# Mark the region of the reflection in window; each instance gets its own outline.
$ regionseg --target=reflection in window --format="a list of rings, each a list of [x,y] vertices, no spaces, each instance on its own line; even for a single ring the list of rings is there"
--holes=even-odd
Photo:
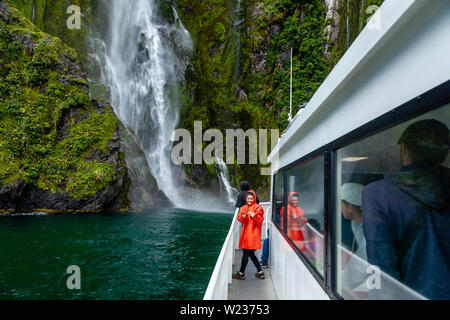
[[[284,226],[281,222],[280,211],[281,209],[284,205],[284,173],[283,171],[274,176],[274,202],[273,206],[274,210],[274,215],[272,219],[274,223],[282,228],[284,228]]]
[[[449,145],[450,106],[447,105],[375,135],[338,150],[336,219],[337,267],[337,292],[346,299],[450,299],[450,206],[448,194],[450,190]],[[342,217],[350,222],[353,235],[351,241],[344,241],[344,229],[341,223]]]
[[[287,171],[288,201],[287,211],[284,207],[280,210],[282,220],[287,219],[286,223],[287,227],[287,234],[294,244],[307,258],[323,276],[324,246],[323,234],[324,220],[324,158],[322,156],[295,167]]]

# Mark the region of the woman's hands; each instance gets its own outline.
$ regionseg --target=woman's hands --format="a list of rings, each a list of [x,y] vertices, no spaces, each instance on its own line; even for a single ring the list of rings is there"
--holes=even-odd
[[[250,217],[252,218],[257,214],[255,212],[249,212]],[[243,215],[242,213],[242,217],[246,218],[247,216],[248,215],[244,213]]]
[[[298,217],[300,218],[299,224],[302,228],[308,221],[308,219],[306,217],[302,216]]]
[[[241,215],[243,218],[247,218],[247,216],[250,216],[250,218],[253,218],[258,214],[254,212],[247,212],[249,213],[244,213]]]

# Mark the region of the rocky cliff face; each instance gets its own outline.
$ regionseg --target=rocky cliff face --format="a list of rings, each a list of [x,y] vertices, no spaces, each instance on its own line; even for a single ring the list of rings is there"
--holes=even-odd
[[[139,146],[139,143],[135,133],[121,122],[119,122],[120,150],[125,156],[129,179],[128,184],[128,192],[126,196],[132,209],[137,209],[153,207],[168,207],[173,205],[167,197],[158,187],[157,182],[150,172],[148,163],[144,153]]]
[[[90,100],[86,76],[79,63],[76,52],[68,47],[57,38],[42,32],[29,21],[15,8],[4,1],[0,2],[0,210],[32,211],[41,209],[60,210],[97,210],[106,208],[114,204],[119,207],[126,207],[129,203],[127,197],[120,197],[121,193],[127,194],[127,172],[124,157],[120,150],[117,120],[110,107],[100,101]]]
[[[375,12],[378,7],[381,6],[384,0],[325,0],[327,10],[326,17],[326,25],[325,29],[326,41],[324,54],[333,66],[337,63],[359,34],[366,25],[369,19]]]
[[[73,0],[69,1],[59,0],[6,0],[11,4],[21,11],[23,15],[40,29],[40,30],[59,38],[77,51],[79,57],[85,62],[86,57],[85,52],[86,37],[88,33],[91,21],[92,15],[97,5],[98,0]],[[81,9],[80,22],[80,29],[69,29],[66,22],[73,12],[67,12],[70,5],[76,5]]]
[[[290,49],[293,48],[293,104],[293,113],[297,112],[301,104],[308,102],[336,64],[363,28],[372,13],[367,10],[372,5],[381,5],[383,0],[313,0],[303,1],[281,0],[228,0],[224,1],[178,0],[177,5],[181,16],[186,26],[191,33],[195,42],[195,52],[191,70],[187,78],[189,88],[192,94],[189,98],[182,119],[182,126],[192,131],[193,120],[201,120],[205,127],[212,127],[222,129],[239,127],[244,129],[277,128],[282,132],[288,125],[290,72]],[[237,165],[229,168],[235,186],[239,186],[239,181],[245,179],[250,181],[252,185],[262,186],[260,192],[266,191],[268,186],[267,178],[259,175],[259,166]],[[187,166],[187,172],[198,182],[198,176],[210,176],[209,180],[214,178],[213,168],[206,166]]]
[[[3,2],[2,27],[1,75],[4,85],[0,85],[0,178],[4,199],[17,199],[12,203],[26,203],[19,194],[35,200],[34,192],[49,192],[49,198],[59,194],[58,202],[66,201],[83,208],[97,208],[103,205],[118,205],[119,200],[158,205],[160,199],[163,205],[167,199],[160,193],[148,172],[141,172],[145,159],[133,142],[133,133],[124,127],[120,127],[113,113],[102,101],[90,101],[87,94],[87,81],[79,63],[79,57],[85,57],[85,37],[91,24],[102,25],[102,18],[92,21],[92,12],[103,12],[101,0],[74,0],[69,3],[79,5],[82,11],[82,30],[69,30],[66,26],[68,2],[57,0],[6,0],[18,7],[24,15],[42,30],[60,38],[76,49],[78,55],[55,38],[42,33]],[[299,105],[308,101],[363,28],[371,14],[368,10],[370,6],[382,4],[383,0],[313,0],[303,1],[281,0],[166,0],[158,2],[164,15],[173,20],[172,5],[176,7],[181,19],[193,38],[195,47],[193,57],[179,61],[185,82],[180,94],[185,102],[180,126],[193,132],[193,121],[203,121],[203,129],[216,128],[223,130],[230,128],[278,128],[282,131],[286,127],[289,108],[289,66],[290,48],[294,47],[294,113]],[[241,179],[249,180],[261,194],[268,191],[269,178],[259,175],[259,165],[236,165],[228,167],[233,185],[238,186]],[[185,178],[193,184],[213,189],[218,185],[215,165],[187,165]],[[34,200],[26,206],[31,207],[39,204]],[[126,177],[125,162],[128,166],[128,183]],[[111,187],[102,197],[101,190]],[[85,199],[76,204],[73,199]],[[110,194],[115,194],[115,200],[110,199]],[[127,158],[121,152],[132,155]],[[41,122],[42,128],[35,127]]]

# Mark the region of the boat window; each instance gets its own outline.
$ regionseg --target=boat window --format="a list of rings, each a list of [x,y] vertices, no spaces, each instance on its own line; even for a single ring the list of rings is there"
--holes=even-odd
[[[280,211],[282,207],[284,207],[284,172],[283,170],[276,175],[274,177],[274,188],[273,203],[273,214],[272,221],[281,228],[284,229],[284,227],[281,223]]]
[[[450,104],[413,119],[347,146],[337,151],[336,176],[335,233],[336,237],[336,292],[345,299],[450,299],[450,271],[447,264],[450,259],[450,234],[448,230],[450,223],[449,195],[450,177],[449,142]]]
[[[287,235],[297,248],[323,276],[324,246],[324,240],[323,236],[324,230],[324,157],[320,156],[312,160],[303,163],[287,171],[287,178],[288,200],[287,210],[283,207],[280,212],[282,220],[287,219],[286,223],[287,227]]]

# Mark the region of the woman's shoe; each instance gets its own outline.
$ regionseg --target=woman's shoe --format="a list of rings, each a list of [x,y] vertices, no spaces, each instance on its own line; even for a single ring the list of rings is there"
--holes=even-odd
[[[260,261],[260,266],[263,267],[268,268],[268,264],[266,263],[261,263]]]
[[[234,274],[233,273],[232,278],[236,279],[243,280],[246,278],[244,273],[238,272]]]
[[[259,271],[261,272],[258,272],[254,275],[258,278],[261,279],[265,279],[265,275],[263,271]]]

